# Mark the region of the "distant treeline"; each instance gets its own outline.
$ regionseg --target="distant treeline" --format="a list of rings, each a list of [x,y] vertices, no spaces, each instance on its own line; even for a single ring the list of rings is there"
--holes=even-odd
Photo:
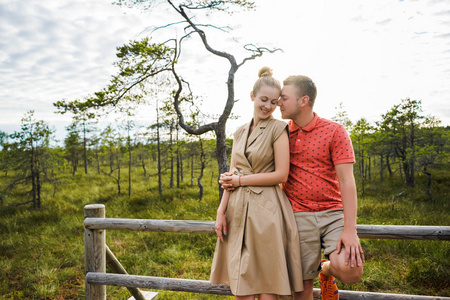
[[[216,140],[212,137],[187,136],[172,117],[171,122],[162,121],[147,128],[136,128],[132,122],[128,121],[116,127],[110,126],[100,129],[94,121],[79,119],[68,126],[64,146],[52,147],[53,132],[45,121],[34,119],[32,110],[26,114],[22,122],[21,131],[10,134],[0,131],[0,171],[0,197],[2,207],[32,203],[34,208],[39,208],[41,204],[41,189],[44,184],[58,185],[61,174],[90,173],[109,177],[116,183],[118,195],[122,193],[122,183],[128,181],[128,195],[131,195],[131,176],[155,176],[158,180],[159,193],[165,188],[179,188],[182,181],[192,185],[198,185],[200,200],[203,194],[202,180],[205,168],[213,170],[217,169],[215,150]],[[382,181],[390,177],[401,177],[407,186],[414,187],[416,173],[421,172],[428,176],[428,195],[433,201],[431,167],[442,168],[448,165],[450,128],[440,126],[440,121],[433,117],[421,115],[421,101],[405,99],[385,114],[381,116],[381,120],[372,125],[363,118],[353,124],[348,118],[342,104],[333,120],[343,124],[350,133],[356,156],[354,171],[357,180],[359,193],[363,196],[366,184],[370,179]],[[26,190],[24,201],[11,203],[5,200],[19,190]],[[227,140],[227,144],[231,150],[232,140]]]

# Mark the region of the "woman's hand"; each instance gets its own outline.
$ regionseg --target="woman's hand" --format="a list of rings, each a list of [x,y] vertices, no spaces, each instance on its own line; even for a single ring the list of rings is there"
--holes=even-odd
[[[230,191],[233,191],[238,185],[239,187],[239,176],[229,172],[227,172],[220,175],[219,183],[221,184],[222,189]]]
[[[224,236],[228,235],[227,234],[227,227],[226,218],[224,213],[218,212],[215,224],[215,231],[218,237],[221,241],[222,243],[224,240]]]

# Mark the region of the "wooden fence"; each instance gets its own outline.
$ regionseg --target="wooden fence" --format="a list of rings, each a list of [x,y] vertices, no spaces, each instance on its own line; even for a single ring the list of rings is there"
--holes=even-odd
[[[106,245],[105,240],[106,230],[120,230],[166,232],[201,233],[214,233],[214,221],[198,221],[131,219],[105,218],[105,206],[101,204],[86,205],[84,209],[85,245],[85,294],[87,300],[106,299],[106,285],[127,287],[136,300],[146,300],[145,296],[138,288],[224,295],[232,295],[228,285],[220,284],[212,284],[208,281],[180,279],[159,277],[129,275]],[[358,225],[357,229],[359,238],[378,239],[445,240],[450,240],[450,226],[404,226],[382,225]],[[340,299],[367,299],[371,300],[388,299],[445,299],[450,300],[450,297],[417,296],[413,295],[361,292],[340,290]],[[319,290],[314,288],[314,299],[320,299]],[[116,274],[106,273],[107,263]]]

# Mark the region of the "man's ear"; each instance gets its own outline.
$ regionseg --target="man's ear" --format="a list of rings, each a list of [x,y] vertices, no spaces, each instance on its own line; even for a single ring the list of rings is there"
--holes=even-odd
[[[309,105],[309,96],[307,95],[305,95],[301,97],[300,100],[300,107],[304,107],[308,105]]]

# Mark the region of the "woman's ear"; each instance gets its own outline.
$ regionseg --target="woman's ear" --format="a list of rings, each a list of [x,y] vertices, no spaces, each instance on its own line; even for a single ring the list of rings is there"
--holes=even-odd
[[[252,90],[250,93],[251,100],[254,101],[253,92]]]

